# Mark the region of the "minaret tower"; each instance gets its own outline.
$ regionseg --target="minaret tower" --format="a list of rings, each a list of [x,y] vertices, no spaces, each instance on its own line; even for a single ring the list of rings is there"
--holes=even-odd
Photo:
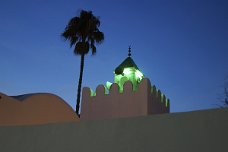
[[[90,88],[87,87],[83,89],[82,102],[82,108],[81,119],[85,120],[99,119],[128,117],[148,115],[154,114],[169,113],[170,105],[169,100],[156,86],[151,84],[150,80],[144,76],[135,63],[132,58],[131,46],[128,50],[128,56],[119,66],[115,68],[114,73],[114,83],[108,82],[107,81],[106,86],[102,85],[99,85],[94,93]]]
[[[123,85],[126,81],[130,80],[132,82],[133,86],[133,90],[135,91],[137,89],[138,85],[144,77],[144,76],[135,63],[131,57],[131,47],[129,46],[128,52],[128,56],[114,71],[114,82],[118,84],[119,86],[119,91],[122,92],[123,90]],[[108,84],[107,87],[109,88]]]

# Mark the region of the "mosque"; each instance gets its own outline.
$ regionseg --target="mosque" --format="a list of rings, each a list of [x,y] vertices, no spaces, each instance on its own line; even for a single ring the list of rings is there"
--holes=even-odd
[[[130,48],[128,56],[114,71],[114,83],[108,82],[104,85],[98,85],[94,93],[89,87],[83,88],[82,96],[81,115],[80,120],[72,108],[64,100],[57,96],[49,93],[42,93],[28,94],[16,96],[8,96],[0,92],[0,151],[9,152],[15,151],[22,152],[30,151],[59,152],[65,151],[98,152],[102,151],[117,152],[161,151],[190,152],[194,151],[205,152],[212,152],[216,151],[223,152],[227,152],[228,118],[228,108],[205,110],[188,112],[170,113],[170,104],[169,99],[147,79],[135,63],[131,56]]]
[[[170,103],[168,98],[157,89],[155,85],[151,85],[150,79],[145,78],[144,74],[140,71],[138,67],[135,63],[131,56],[131,50],[130,46],[128,52],[128,56],[114,71],[114,83],[108,82],[107,81],[106,86],[100,85],[96,88],[96,92],[94,92],[89,88],[86,87],[83,89],[82,98],[81,119],[98,119],[113,118],[128,117],[146,115],[166,113],[169,113],[170,109]]]
[[[169,113],[170,109],[170,104],[169,100],[155,85],[151,85],[150,79],[146,78],[135,63],[131,56],[131,48],[129,47],[128,57],[114,70],[114,83],[108,82],[104,85],[98,85],[95,92],[94,92],[88,87],[83,88],[82,95],[81,116],[80,120],[86,120],[130,117],[139,116],[144,116],[154,114]],[[51,122],[55,122],[78,121],[79,119],[75,114],[73,109],[63,100],[58,96],[48,93],[39,93],[27,94],[16,96],[8,96],[0,92],[0,124],[12,125],[25,124],[39,124]]]

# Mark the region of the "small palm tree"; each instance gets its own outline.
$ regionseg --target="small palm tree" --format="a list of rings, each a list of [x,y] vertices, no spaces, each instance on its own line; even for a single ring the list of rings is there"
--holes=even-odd
[[[81,56],[80,70],[80,74],[78,84],[77,100],[76,107],[76,113],[79,117],[80,98],[81,94],[81,89],[83,73],[84,65],[84,58],[87,53],[88,55],[89,50],[91,50],[93,56],[96,52],[96,46],[94,45],[102,43],[104,39],[104,34],[98,29],[100,25],[100,21],[99,18],[93,15],[92,11],[88,11],[82,10],[79,17],[77,16],[72,18],[67,25],[64,31],[61,35],[64,39],[69,41],[70,43],[70,47],[74,47],[74,53]]]

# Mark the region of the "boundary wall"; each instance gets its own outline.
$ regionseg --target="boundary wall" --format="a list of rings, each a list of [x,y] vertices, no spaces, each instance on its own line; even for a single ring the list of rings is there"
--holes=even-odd
[[[90,121],[85,121],[62,123],[39,125],[13,126],[0,126],[0,151],[3,152],[227,152],[228,150],[227,142],[228,134],[228,109],[216,109],[214,110],[208,110],[191,112],[166,114],[145,116],[140,116],[132,118],[127,118]]]

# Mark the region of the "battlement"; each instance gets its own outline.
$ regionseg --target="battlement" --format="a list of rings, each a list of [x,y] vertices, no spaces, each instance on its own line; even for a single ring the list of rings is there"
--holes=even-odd
[[[120,93],[118,84],[112,84],[108,93],[103,85],[99,85],[96,89],[95,93],[88,87],[83,88],[82,97],[81,119],[98,119],[111,118],[128,117],[144,115],[156,114],[165,113],[169,113],[170,105],[169,101],[163,93],[154,86],[151,86],[150,79],[145,78],[140,82],[137,90],[133,91],[133,86],[131,81],[124,82],[123,91],[124,92]]]

